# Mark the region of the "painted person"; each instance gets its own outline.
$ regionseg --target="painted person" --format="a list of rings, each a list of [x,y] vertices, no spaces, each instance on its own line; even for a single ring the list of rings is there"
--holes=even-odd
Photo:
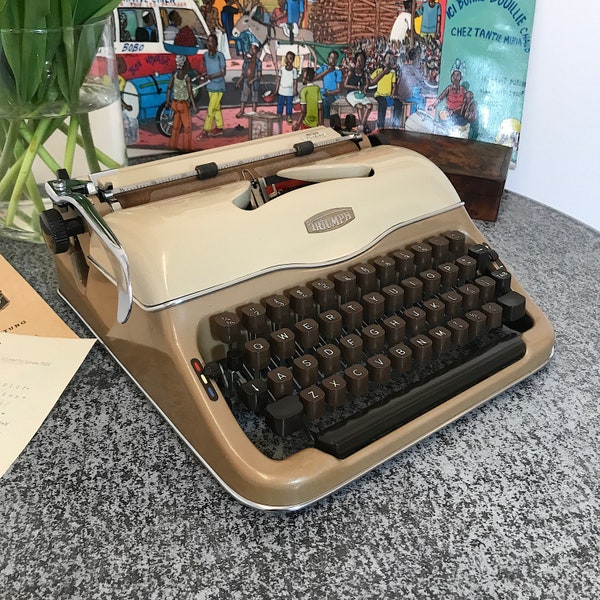
[[[180,15],[176,10],[170,11],[168,16],[169,22],[168,26],[164,30],[164,40],[167,42],[173,42],[175,39],[182,25],[182,19]]]
[[[223,117],[221,107],[221,103],[223,95],[226,89],[225,77],[226,73],[226,61],[224,55],[216,49],[218,42],[216,34],[209,34],[207,41],[207,51],[204,55],[205,72],[201,77],[201,81],[208,81],[206,88],[208,92],[209,100],[206,117],[203,130],[197,138],[198,141],[208,137],[214,137],[223,135]],[[216,127],[212,130],[213,122]]]
[[[234,22],[234,17],[242,12],[242,7],[238,1],[239,0],[225,0],[225,4],[221,10],[221,22],[229,43],[234,40],[233,34]]]
[[[191,66],[186,56],[182,55],[176,55],[176,70],[171,77],[167,90],[166,105],[172,109],[174,114],[173,119],[173,126],[169,144],[171,148],[186,151],[191,151],[192,147],[192,114],[197,112],[192,89],[190,73]]]
[[[303,72],[303,82],[304,86],[300,92],[301,111],[295,124],[292,126],[292,130],[306,129],[318,126],[323,124],[323,106],[321,92],[320,88],[314,83],[315,75],[315,71],[313,67],[306,67]]]
[[[298,94],[298,70],[294,67],[295,55],[293,51],[288,51],[285,56],[284,63],[280,68],[276,77],[275,88],[278,94],[277,115],[283,115],[285,109],[288,123],[292,123],[293,98]]]
[[[281,26],[285,23],[287,23],[286,0],[278,0],[278,5],[272,10],[270,22],[271,23],[276,26]]]
[[[235,118],[241,118],[245,113],[245,108],[249,100],[252,104],[252,109],[255,113],[257,109],[258,97],[262,75],[262,62],[258,57],[258,51],[259,45],[257,42],[253,42],[250,47],[250,55],[245,59],[242,66],[242,73],[236,84],[236,88],[242,87],[240,102],[240,109]]]
[[[322,93],[323,115],[325,119],[329,119],[331,110],[331,106],[338,97],[341,92],[342,78],[342,73],[337,65],[339,58],[339,53],[333,49],[328,55],[326,63],[317,69],[315,77],[315,81],[319,80],[323,81]]]
[[[287,20],[283,28],[284,34],[288,36],[290,43],[294,43],[294,38],[298,33],[299,27],[302,22],[304,15],[304,0],[286,0],[285,4],[286,6],[286,10]]]
[[[365,95],[369,80],[365,68],[366,56],[364,51],[357,51],[354,56],[354,63],[352,67],[348,72],[344,82],[344,88],[349,91],[346,96],[347,101],[357,113],[358,121],[357,125],[367,134],[371,131],[367,124],[367,121],[372,109],[371,100]]]
[[[378,104],[377,129],[385,129],[385,121],[388,105],[388,101],[392,96],[395,86],[397,78],[395,68],[395,57],[392,51],[387,51],[384,56],[383,65],[376,69],[371,73],[369,85],[376,85],[377,87],[374,96]],[[397,110],[396,104],[394,102],[394,110]]]
[[[467,89],[462,84],[462,72],[458,69],[454,69],[451,75],[450,84],[445,88],[432,105],[434,109],[440,102],[445,99],[447,111],[451,114],[460,108],[463,103],[464,97]]]
[[[421,28],[420,33],[421,37],[435,37],[439,38],[441,35],[441,5],[435,0],[427,0],[416,10],[415,15],[422,17]]]
[[[223,28],[220,22],[219,13],[218,9],[214,5],[214,0],[204,0],[203,6],[200,6],[200,11],[203,16],[210,33],[216,33],[217,30],[223,31]]]

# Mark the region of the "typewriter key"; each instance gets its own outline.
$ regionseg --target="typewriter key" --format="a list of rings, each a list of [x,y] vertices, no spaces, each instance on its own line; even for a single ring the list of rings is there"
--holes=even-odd
[[[372,262],[376,271],[376,275],[379,281],[380,287],[384,287],[397,282],[397,275],[395,266],[395,262],[390,256],[381,256],[376,258]]]
[[[302,403],[304,412],[310,420],[315,420],[324,414],[325,410],[325,393],[320,387],[313,385],[308,388],[301,390],[299,395],[301,403]]]
[[[441,324],[443,322],[445,313],[445,304],[441,301],[436,298],[432,298],[423,302],[423,309],[425,310],[427,323],[432,326]]]
[[[469,327],[468,323],[464,320],[460,318],[455,318],[447,322],[446,327],[450,330],[452,338],[452,343],[456,346],[464,346],[468,342],[469,338],[469,333],[468,331]]]
[[[521,318],[525,315],[525,299],[519,292],[511,291],[501,296],[497,299],[497,303],[503,308],[503,314],[502,318],[505,323],[511,323]]]
[[[327,404],[333,407],[337,407],[343,405],[346,401],[347,396],[346,391],[347,388],[345,379],[340,374],[336,374],[325,378],[321,382],[321,386],[325,393],[325,400]]]
[[[342,316],[337,310],[328,310],[321,313],[318,316],[319,329],[324,339],[328,341],[338,338],[342,332]]]
[[[450,244],[448,238],[444,236],[433,236],[425,241],[431,246],[432,250],[432,258],[435,265],[445,262],[448,258],[449,248]]]
[[[456,259],[455,263],[459,270],[459,280],[464,281],[462,282],[472,280],[476,276],[477,266],[477,261],[473,258],[469,256],[464,255]]]
[[[474,309],[478,307],[480,303],[480,292],[478,286],[468,283],[458,288],[458,291],[461,295],[463,299],[462,302],[462,306],[464,311],[468,311]]]
[[[385,309],[385,297],[381,294],[377,292],[372,292],[362,296],[361,303],[364,309],[364,320],[368,323],[374,323],[384,315]]]
[[[485,334],[487,326],[486,320],[486,315],[482,312],[478,310],[472,310],[465,313],[464,318],[467,323],[469,323],[469,336],[470,340],[482,335]]]
[[[367,367],[370,381],[376,384],[385,384],[391,380],[391,363],[390,359],[382,354],[376,354],[367,358]]]
[[[371,354],[377,353],[382,351],[385,343],[385,329],[377,324],[373,324],[365,327],[361,330],[361,335],[366,353]]]
[[[453,263],[447,262],[439,265],[437,269],[440,274],[441,278],[440,283],[442,288],[447,289],[457,284],[459,271],[458,266]]]
[[[422,364],[431,361],[433,349],[433,344],[431,339],[425,335],[419,334],[409,339],[409,344],[412,349],[413,358],[418,363]]]
[[[489,302],[482,305],[481,310],[486,316],[489,329],[494,329],[501,326],[502,322],[502,307],[494,302]]]
[[[292,371],[295,378],[301,388],[309,387],[317,382],[319,374],[318,371],[318,363],[315,357],[309,354],[305,354],[299,357],[296,357],[293,361]]]
[[[415,267],[417,273],[428,269],[431,267],[432,247],[428,243],[422,242],[421,243],[417,243],[410,246],[410,250],[414,253]]]
[[[358,287],[360,288],[362,294],[374,291],[378,289],[378,283],[375,268],[373,265],[366,263],[361,263],[352,267],[351,271],[355,274]]]
[[[401,280],[412,276],[415,272],[414,253],[408,250],[397,250],[390,255],[395,260],[395,266],[399,280]]]
[[[266,383],[260,379],[253,379],[243,383],[240,387],[238,394],[238,396],[245,406],[250,410],[257,413],[261,412],[267,404],[268,398]]]
[[[482,303],[493,301],[495,297],[495,292],[496,284],[493,278],[488,276],[482,276],[474,280],[475,285],[480,289],[480,293],[479,300]]]
[[[244,350],[245,348],[245,364],[251,369],[255,369],[260,370],[266,368],[270,362],[270,344],[265,338],[256,338],[245,343]]]
[[[333,274],[332,278],[334,283],[335,289],[340,298],[341,302],[345,302],[355,297],[357,292],[356,276],[349,271],[340,271]]]
[[[214,338],[215,338],[226,344],[230,344],[238,340],[241,335],[241,329],[240,320],[236,314],[232,312],[225,312],[211,317],[210,322],[211,332]]]
[[[360,336],[355,334],[351,334],[340,339],[339,344],[340,350],[342,354],[342,358],[345,363],[349,365],[351,364],[361,362],[363,351],[363,342]]]
[[[500,296],[509,292],[511,288],[511,275],[507,271],[503,269],[499,269],[490,273],[490,276],[494,281],[496,285],[496,296]]]
[[[464,255],[466,246],[466,237],[464,233],[460,231],[453,230],[445,233],[444,235],[449,241],[449,251],[456,257]]]
[[[412,351],[410,347],[404,343],[400,343],[389,349],[388,356],[390,358],[392,369],[399,373],[406,373],[412,368]]]
[[[301,286],[290,290],[289,294],[290,302],[292,309],[299,318],[303,318],[314,313],[313,294],[309,287]]]
[[[290,328],[282,328],[271,333],[270,337],[270,341],[273,354],[282,360],[285,360],[292,357],[295,351],[295,334]]]
[[[280,437],[284,437],[302,429],[304,425],[303,416],[303,411],[304,407],[298,397],[293,395],[289,395],[267,405],[264,412],[266,421],[271,430]]]
[[[340,306],[340,311],[344,328],[348,331],[352,331],[358,329],[361,325],[363,321],[363,308],[361,304],[355,301],[350,301]]]
[[[248,332],[251,334],[259,335],[265,332],[267,323],[266,318],[266,310],[260,303],[251,303],[244,306],[242,306],[240,310],[242,323]]]
[[[274,398],[279,399],[292,393],[293,389],[293,375],[290,369],[283,367],[278,367],[267,372],[267,386]]]
[[[401,281],[400,284],[404,292],[404,304],[407,308],[411,306],[422,299],[423,287],[423,282],[419,278],[412,276]]]
[[[341,352],[337,345],[327,344],[316,349],[316,354],[320,369],[324,376],[329,376],[339,370],[341,362]]]
[[[451,332],[446,327],[440,326],[436,326],[428,331],[428,336],[432,341],[433,352],[438,355],[448,353],[451,349]]]
[[[314,347],[319,343],[319,327],[318,322],[311,318],[307,318],[297,322],[294,326],[294,333],[295,331],[297,341],[302,348],[307,349]]]
[[[348,392],[355,396],[360,396],[368,391],[368,371],[362,364],[354,364],[344,370],[344,376],[346,381]]]
[[[398,284],[391,284],[382,288],[381,293],[385,300],[385,313],[389,315],[400,311],[402,308],[404,300],[404,291]]]
[[[290,310],[290,301],[285,295],[275,295],[266,298],[265,303],[266,312],[268,317],[273,324],[277,328],[289,325],[291,319]]]

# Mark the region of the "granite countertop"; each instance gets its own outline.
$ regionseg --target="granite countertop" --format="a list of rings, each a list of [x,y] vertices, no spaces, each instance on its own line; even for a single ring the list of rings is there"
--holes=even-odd
[[[238,599],[272,598],[319,599],[379,598],[424,599],[597,599],[600,595],[599,551],[600,463],[599,350],[600,233],[545,206],[512,193],[505,193],[497,223],[476,223],[550,319],[557,333],[554,359],[536,374],[338,492],[302,511],[286,514],[261,513],[236,503],[217,483],[102,348],[97,343],[37,434],[0,482],[0,598],[9,600],[49,598]],[[79,335],[88,333],[57,296],[52,260],[45,247],[0,239],[0,250]]]

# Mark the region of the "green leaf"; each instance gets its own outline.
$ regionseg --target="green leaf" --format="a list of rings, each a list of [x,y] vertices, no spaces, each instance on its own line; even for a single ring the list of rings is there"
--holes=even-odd
[[[16,99],[20,102],[25,103],[29,101],[35,92],[42,76],[46,55],[47,34],[28,30],[3,30],[1,36],[2,50],[12,74],[12,82],[14,82]]]
[[[2,50],[12,74],[9,79],[14,85],[14,93],[15,101],[22,103],[29,102],[37,90],[43,75],[45,63],[48,59],[47,50],[47,35],[43,32],[47,27],[46,18],[51,9],[51,0],[39,0],[35,3],[18,0],[12,0],[5,3],[0,13],[1,41]]]
[[[61,23],[63,27],[67,27],[72,26],[77,24],[74,19],[74,15],[76,8],[77,0],[57,0],[59,4],[58,11],[61,17]]]
[[[26,2],[23,2],[23,28],[28,29],[33,29],[46,28],[47,26],[46,19],[51,10],[51,0],[36,0],[36,3],[30,1]]]
[[[100,38],[104,27],[104,22],[98,22],[79,27],[72,27],[63,29],[61,43],[56,50],[54,58],[54,70],[58,87],[67,103],[75,110],[78,104],[79,92],[89,72],[96,55]]]
[[[2,105],[19,107],[35,103],[41,105],[46,101],[59,101],[61,96],[71,107],[77,104],[80,89],[94,60],[102,30],[101,22],[119,4],[119,0],[31,0],[0,0],[0,78],[2,85],[0,91],[0,101]],[[90,28],[79,29],[76,27],[88,24]],[[56,35],[55,29],[61,29],[60,35]]]
[[[75,0],[76,9],[74,14],[75,22],[82,24],[102,19],[111,13],[113,9],[119,5],[120,0],[91,0],[79,1]]]

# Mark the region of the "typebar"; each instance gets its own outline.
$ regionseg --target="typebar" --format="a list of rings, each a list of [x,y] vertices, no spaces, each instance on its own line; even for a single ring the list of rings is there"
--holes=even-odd
[[[525,344],[516,333],[509,333],[505,338],[484,349],[467,361],[452,366],[443,373],[432,376],[414,386],[405,393],[389,397],[362,412],[319,432],[315,438],[315,447],[338,458],[345,458],[381,437],[432,409],[459,393],[473,386],[523,357],[525,353]]]

